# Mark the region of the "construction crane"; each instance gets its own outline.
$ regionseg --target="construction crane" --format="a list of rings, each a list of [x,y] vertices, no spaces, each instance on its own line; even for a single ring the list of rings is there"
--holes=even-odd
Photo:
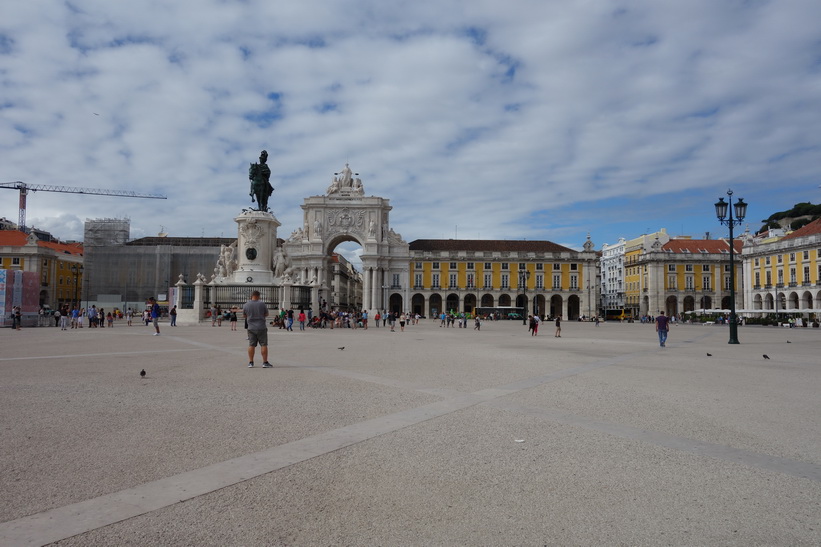
[[[96,195],[114,196],[136,198],[163,199],[167,199],[167,197],[162,195],[138,193],[132,191],[88,188],[35,184],[29,184],[20,181],[0,183],[0,188],[16,189],[19,190],[19,207],[18,230],[26,233],[26,200],[28,192],[42,191]]]

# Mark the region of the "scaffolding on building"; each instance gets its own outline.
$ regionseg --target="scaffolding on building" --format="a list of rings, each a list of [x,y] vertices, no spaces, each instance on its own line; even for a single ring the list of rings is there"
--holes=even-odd
[[[84,247],[98,247],[103,246],[124,244],[130,239],[130,218],[121,219],[111,218],[99,218],[97,219],[86,219],[84,226]]]

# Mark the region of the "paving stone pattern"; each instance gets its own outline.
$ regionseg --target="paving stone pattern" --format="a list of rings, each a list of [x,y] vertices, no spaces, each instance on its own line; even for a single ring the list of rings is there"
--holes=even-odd
[[[272,369],[247,368],[245,331],[207,325],[161,326],[162,336],[143,326],[61,331],[54,328],[2,329],[0,365],[0,545],[647,545],[820,545],[821,536],[821,329],[740,328],[741,345],[729,345],[727,327],[675,325],[662,349],[651,325],[564,323],[560,339],[547,327],[535,338],[517,321],[485,322],[481,330],[440,328],[438,321],[424,320],[400,333],[384,328],[269,332]]]

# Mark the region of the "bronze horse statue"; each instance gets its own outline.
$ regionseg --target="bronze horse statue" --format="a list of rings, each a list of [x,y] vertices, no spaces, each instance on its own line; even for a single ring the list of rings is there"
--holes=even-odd
[[[274,190],[269,181],[271,173],[271,171],[266,162],[268,155],[267,151],[263,150],[260,155],[260,159],[259,163],[251,163],[249,170],[249,179],[251,182],[250,194],[252,201],[256,200],[258,206],[257,210],[262,211],[268,211],[268,199]]]

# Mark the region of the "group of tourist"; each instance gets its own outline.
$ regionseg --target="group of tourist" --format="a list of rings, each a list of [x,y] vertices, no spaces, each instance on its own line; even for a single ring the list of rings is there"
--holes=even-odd
[[[94,305],[88,308],[65,304],[52,312],[42,307],[38,311],[39,326],[47,326],[53,318],[53,326],[58,327],[62,330],[89,328],[112,328],[117,320],[125,318],[128,326],[132,326],[135,313],[130,307],[124,312],[119,310],[107,311]],[[142,319],[146,326],[154,323],[156,334],[160,333],[156,321],[160,315],[160,310],[155,299],[150,299],[148,305],[142,315]],[[15,306],[11,315],[13,328],[20,331],[22,319],[22,314],[20,306]],[[169,313],[171,320],[171,326],[176,326],[176,305]]]
[[[229,322],[232,331],[236,331],[237,319],[237,309],[232,307],[231,309],[223,311],[220,305],[212,305],[210,311],[211,323],[212,327],[221,327],[223,321]],[[171,326],[176,326],[176,319],[177,311],[175,305],[169,313],[171,320]]]
[[[537,336],[538,334],[539,327],[543,321],[541,317],[538,314],[528,315],[528,325],[531,336]],[[555,318],[555,326],[556,328],[555,332],[554,337],[561,337],[561,330],[562,316],[558,314]]]
[[[113,327],[115,319],[123,317],[117,310],[106,312],[104,308],[98,308],[93,304],[87,311],[84,307],[64,305],[53,312],[53,317],[55,321],[55,326],[59,326],[61,330],[77,329],[84,328],[84,321],[88,321],[88,328],[98,328]]]
[[[457,313],[452,311],[447,313],[443,312],[439,314],[440,328],[467,328],[469,314],[463,313]],[[475,317],[475,322],[474,329],[477,330],[477,325],[480,325],[478,317]]]
[[[283,309],[269,321],[271,325],[281,330],[293,332],[295,323],[300,331],[304,331],[308,328],[331,329],[338,328],[361,329],[366,330],[370,327],[389,327],[395,331],[396,323],[399,323],[400,331],[407,325],[417,324],[421,318],[420,314],[400,313],[381,311],[376,311],[371,318],[367,310],[356,310],[352,311],[340,310],[321,310],[318,314],[314,314],[312,309],[299,308],[298,310],[290,309]]]

